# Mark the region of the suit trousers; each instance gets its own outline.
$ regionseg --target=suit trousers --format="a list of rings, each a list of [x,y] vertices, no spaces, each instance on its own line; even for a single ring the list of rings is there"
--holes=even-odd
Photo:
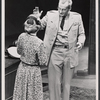
[[[62,97],[62,100],[69,100],[70,94],[70,84],[73,74],[74,70],[74,66],[73,68],[70,68],[70,61],[69,57],[70,55],[69,50],[65,48],[55,47],[54,47],[52,52],[51,54],[48,70],[48,74],[49,86],[50,100],[61,100]]]

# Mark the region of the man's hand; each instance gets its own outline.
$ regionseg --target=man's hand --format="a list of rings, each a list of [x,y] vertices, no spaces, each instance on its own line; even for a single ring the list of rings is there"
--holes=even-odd
[[[78,42],[77,42],[76,46],[78,50],[81,50],[82,48],[82,43]]]
[[[39,20],[41,16],[43,11],[39,12],[39,7],[35,7],[35,9],[33,9],[33,13],[38,20]]]

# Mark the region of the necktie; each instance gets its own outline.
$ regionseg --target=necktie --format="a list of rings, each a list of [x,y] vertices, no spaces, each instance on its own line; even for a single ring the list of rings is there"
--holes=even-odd
[[[60,26],[63,31],[64,21],[66,16],[63,16]]]

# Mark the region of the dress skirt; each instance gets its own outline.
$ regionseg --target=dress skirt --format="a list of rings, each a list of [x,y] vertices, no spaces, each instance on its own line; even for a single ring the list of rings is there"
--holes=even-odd
[[[22,62],[20,62],[16,75],[14,90],[13,95],[13,100],[43,100],[43,93],[42,82],[41,71],[39,66],[28,65]]]

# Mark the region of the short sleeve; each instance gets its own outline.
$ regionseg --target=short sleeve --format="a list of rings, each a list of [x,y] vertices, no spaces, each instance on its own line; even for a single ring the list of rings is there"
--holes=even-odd
[[[44,48],[44,44],[42,42],[38,49],[38,54],[37,52],[38,55],[39,65],[47,65],[47,56]]]
[[[22,52],[22,41],[21,43],[22,38],[23,37],[19,36],[17,42],[17,51],[20,56]]]

